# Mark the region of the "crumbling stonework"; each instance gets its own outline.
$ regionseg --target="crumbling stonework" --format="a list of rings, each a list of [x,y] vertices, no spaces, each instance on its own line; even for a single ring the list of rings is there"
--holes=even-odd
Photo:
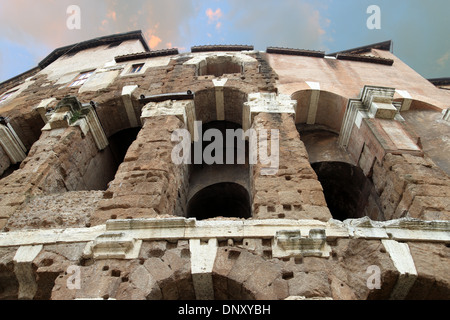
[[[339,300],[392,299],[450,299],[450,207],[448,90],[440,89],[413,71],[390,52],[390,42],[330,56],[320,52],[272,47],[260,53],[249,46],[216,46],[194,47],[189,54],[176,50],[150,51],[140,31],[88,41],[71,56],[58,49],[24,77],[0,84],[0,93],[16,92],[0,105],[1,146],[0,156],[0,299],[72,300],[79,299],[156,300],[262,300],[334,299]],[[269,133],[257,143],[267,143],[268,155],[277,156],[277,163],[263,163],[261,155],[251,164],[248,153],[243,164],[173,163],[172,152],[179,141],[173,140],[173,132],[183,129],[191,135],[187,145],[195,146],[199,133],[195,123],[223,132],[230,128]],[[93,71],[91,77],[81,86],[70,86],[81,73]],[[245,138],[245,151],[253,146],[249,137]],[[279,148],[269,151],[277,135]],[[111,49],[107,46],[118,41],[123,43]],[[132,66],[143,65],[135,74]]]

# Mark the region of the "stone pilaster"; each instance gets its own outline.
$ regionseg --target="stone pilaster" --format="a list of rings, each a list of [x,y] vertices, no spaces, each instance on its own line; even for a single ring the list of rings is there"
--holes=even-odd
[[[93,224],[101,224],[111,219],[142,218],[151,218],[177,216],[184,216],[184,205],[181,200],[187,191],[188,178],[187,165],[177,165],[172,160],[172,151],[176,144],[172,139],[172,134],[175,130],[186,128],[185,122],[193,131],[193,123],[189,119],[193,106],[193,101],[187,100],[185,101],[167,101],[156,103],[150,103],[143,108],[141,119],[143,126],[137,138],[128,151],[123,162],[119,168],[114,180],[111,184],[93,217]]]
[[[8,124],[0,124],[0,144],[5,152],[8,156],[12,164],[21,163],[26,157],[26,149],[16,134],[13,128]]]
[[[393,88],[367,86],[363,89],[359,99],[350,99],[347,108],[341,130],[339,143],[343,148],[347,149],[353,158],[363,170],[366,175],[370,175],[370,173],[376,160],[381,161],[387,153],[400,154],[410,154],[422,156],[423,152],[420,147],[417,138],[412,135],[404,125],[404,120],[400,114],[400,110],[404,110],[408,108],[408,100],[405,100],[403,104],[399,104],[393,101],[396,90]]]
[[[66,128],[70,126],[78,126],[85,136],[90,131],[99,150],[104,150],[109,144],[108,140],[95,110],[95,104],[93,103],[83,105],[78,101],[76,97],[66,97],[56,107],[54,112],[48,115],[49,120],[45,127],[41,130],[46,131],[50,131],[55,129]]]
[[[250,96],[249,101],[244,108],[244,126],[250,126],[258,135],[259,143],[272,140],[275,136],[273,130],[279,130],[279,148],[278,152],[279,156],[278,168],[269,168],[258,159],[258,164],[254,164],[251,168],[251,176],[253,196],[253,217],[260,219],[315,219],[326,221],[330,219],[331,215],[327,207],[322,187],[316,175],[309,162],[307,151],[300,137],[295,124],[295,102],[284,96],[277,96],[273,94],[256,94]],[[260,139],[263,131],[268,133],[267,138]],[[269,151],[272,143],[267,143]]]

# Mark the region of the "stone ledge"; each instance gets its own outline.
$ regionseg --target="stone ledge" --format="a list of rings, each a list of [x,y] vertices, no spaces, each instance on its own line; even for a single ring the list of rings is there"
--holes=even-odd
[[[152,219],[110,220],[105,225],[89,228],[85,228],[58,230],[35,230],[0,233],[0,247],[9,247],[64,243],[85,243],[93,241],[106,234],[120,232],[128,238],[136,240],[158,240],[173,241],[191,239],[209,240],[214,238],[219,240],[260,238],[265,239],[274,239],[278,231],[296,231],[303,235],[309,235],[312,230],[325,230],[326,241],[331,242],[339,238],[360,238],[369,240],[376,239],[381,240],[388,239],[400,241],[414,241],[446,243],[450,243],[450,221],[424,221],[413,219],[403,219],[384,222],[376,222],[366,218],[344,221],[331,220],[327,223],[314,220],[256,220],[196,221],[195,219],[171,218],[169,219]]]

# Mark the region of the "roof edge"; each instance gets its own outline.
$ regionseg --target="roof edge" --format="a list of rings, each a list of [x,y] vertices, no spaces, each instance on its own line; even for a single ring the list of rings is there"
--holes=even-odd
[[[252,51],[254,50],[254,46],[250,45],[205,45],[203,46],[195,46],[191,47],[191,53],[209,52],[213,52],[218,51],[216,52],[222,51],[226,52],[227,51]]]
[[[64,55],[75,50],[78,51],[103,45],[108,45],[119,41],[134,40],[132,39],[140,40],[146,51],[147,52],[151,51],[147,43],[141,30],[136,30],[138,31],[133,31],[119,34],[104,36],[89,40],[66,46],[56,49],[40,62],[38,65],[41,69],[43,69]]]
[[[373,49],[375,49],[387,51],[392,51],[393,45],[392,39],[387,41],[381,42],[368,45],[351,49],[346,50],[328,54],[328,56],[336,56],[339,54],[360,54],[369,52]]]
[[[437,86],[441,86],[450,85],[450,77],[446,77],[442,78],[426,79],[434,85]]]

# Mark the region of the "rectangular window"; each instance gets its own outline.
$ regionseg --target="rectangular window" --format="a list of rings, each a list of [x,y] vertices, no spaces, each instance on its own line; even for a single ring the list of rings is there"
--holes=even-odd
[[[8,92],[1,96],[0,99],[0,103],[3,103],[5,101],[15,93],[17,91],[11,91],[13,92]]]
[[[143,63],[141,64],[137,64],[133,65],[130,71],[130,73],[137,73],[141,71],[144,65]]]
[[[95,71],[88,71],[90,72],[85,72],[80,74],[69,86],[70,87],[80,86],[84,84],[94,72]]]

